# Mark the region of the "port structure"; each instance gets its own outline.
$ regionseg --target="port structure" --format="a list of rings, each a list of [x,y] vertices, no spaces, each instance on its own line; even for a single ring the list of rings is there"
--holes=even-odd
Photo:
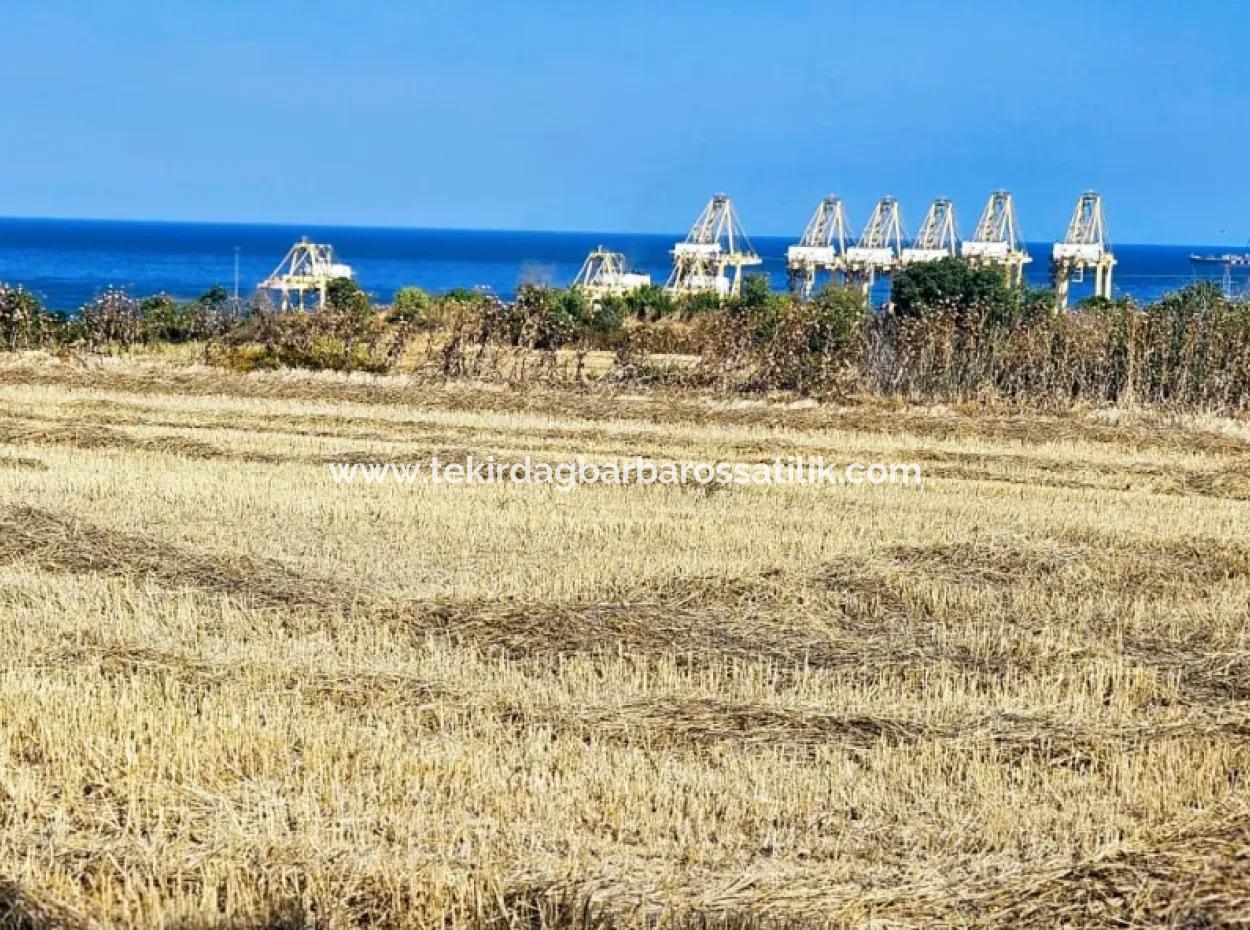
[[[925,215],[918,232],[911,244],[902,250],[899,260],[901,267],[958,256],[959,236],[953,202],[947,198],[937,198],[932,202]]]
[[[742,227],[730,198],[724,194],[716,194],[709,201],[692,226],[685,240],[676,244],[673,250],[673,269],[666,284],[666,290],[674,295],[711,291],[721,296],[736,296],[740,293],[742,268],[762,264],[762,259],[754,250]]]
[[[1096,191],[1086,191],[1078,200],[1064,239],[1054,244],[1052,251],[1051,272],[1057,307],[1061,309],[1068,306],[1071,281],[1082,282],[1086,268],[1093,268],[1095,275],[1094,296],[1110,299],[1112,291],[1112,270],[1117,261],[1110,249],[1101,197]]]
[[[787,249],[787,266],[790,291],[803,299],[810,297],[820,271],[825,271],[835,278],[840,276],[845,279],[847,246],[853,240],[842,199],[835,196],[826,196],[821,202],[809,221],[798,243]]]
[[[259,288],[280,293],[280,308],[285,311],[292,308],[291,294],[296,294],[296,306],[301,310],[305,310],[305,294],[315,294],[317,299],[316,306],[320,309],[326,307],[328,282],[340,278],[354,278],[354,272],[350,265],[336,261],[332,245],[314,243],[304,237],[291,248],[285,257],[270,276],[260,283]]]
[[[1022,287],[1024,279],[1024,265],[1031,262],[1032,258],[1024,247],[1022,236],[1016,215],[1012,193],[1005,190],[998,190],[991,193],[971,239],[962,241],[959,254],[973,267],[1001,267],[1005,270],[1007,283],[1012,287]]]
[[[601,245],[589,253],[570,287],[580,290],[593,299],[599,299],[610,296],[619,296],[652,283],[649,275],[629,271],[627,263],[623,254],[610,251]]]
[[[890,276],[899,266],[901,255],[907,238],[904,227],[900,208],[895,198],[887,196],[879,200],[864,227],[857,243],[845,251],[845,272],[847,284],[857,286],[867,297],[878,275]]]

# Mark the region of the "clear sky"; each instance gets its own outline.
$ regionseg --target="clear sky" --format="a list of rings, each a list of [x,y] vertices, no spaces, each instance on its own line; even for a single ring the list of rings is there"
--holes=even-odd
[[[556,0],[449,2],[131,0],[13,2],[0,13],[0,117],[0,215],[639,231],[684,231],[712,191],[731,193],[751,234],[798,234],[821,195],[843,195],[857,227],[881,194],[897,195],[912,230],[933,196],[953,196],[967,233],[991,188],[1012,189],[1027,238],[1045,240],[1060,234],[1079,192],[1091,186],[1103,192],[1112,239],[1123,242],[1242,243],[1250,236],[1250,5],[1242,2],[931,0],[879,2],[563,2]]]

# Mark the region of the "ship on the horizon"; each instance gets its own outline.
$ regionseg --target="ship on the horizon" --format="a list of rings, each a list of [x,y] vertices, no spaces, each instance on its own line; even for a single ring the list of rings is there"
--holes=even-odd
[[[1194,264],[1209,264],[1231,266],[1250,266],[1250,253],[1199,254],[1191,252],[1190,261]]]

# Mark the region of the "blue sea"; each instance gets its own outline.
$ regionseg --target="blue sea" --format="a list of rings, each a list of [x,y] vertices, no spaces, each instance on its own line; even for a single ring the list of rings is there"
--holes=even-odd
[[[353,266],[360,285],[380,302],[388,302],[397,288],[414,284],[436,293],[456,287],[484,286],[507,298],[523,283],[568,285],[589,250],[601,244],[625,254],[634,269],[650,273],[656,283],[664,283],[670,267],[669,249],[684,235],[677,232],[660,234],[376,228],[341,226],[184,223],[47,219],[0,219],[0,281],[33,290],[48,307],[73,311],[108,286],[122,287],[135,296],[166,292],[178,298],[195,297],[217,283],[233,290],[237,249],[240,293],[246,295],[278,265],[291,245],[301,237],[332,244],[339,259]],[[1225,246],[1114,244],[1118,263],[1114,278],[1115,293],[1147,301],[1201,278],[1221,282],[1221,266],[1192,266],[1190,253],[1236,251]],[[786,286],[784,255],[793,237],[752,237],[775,289]],[[1049,243],[1029,244],[1034,260],[1025,272],[1030,285],[1046,286]],[[1093,274],[1072,288],[1074,300],[1091,292]],[[1244,273],[1232,282],[1237,290],[1246,288]],[[883,285],[875,296],[884,299]]]

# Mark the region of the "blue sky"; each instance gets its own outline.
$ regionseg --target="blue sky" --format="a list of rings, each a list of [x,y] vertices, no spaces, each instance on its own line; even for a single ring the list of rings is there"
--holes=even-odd
[[[857,226],[881,194],[897,195],[913,230],[933,196],[953,196],[967,232],[990,189],[1014,190],[1023,230],[1030,240],[1059,236],[1079,192],[1092,186],[1104,194],[1112,238],[1124,242],[1245,242],[1250,232],[1250,58],[1245,51],[1250,5],[1236,2],[905,2],[514,2],[151,1],[7,3],[0,19],[0,111],[7,139],[0,147],[0,215],[642,231],[682,231],[714,190],[732,194],[751,234],[797,234],[822,195],[842,194]]]

